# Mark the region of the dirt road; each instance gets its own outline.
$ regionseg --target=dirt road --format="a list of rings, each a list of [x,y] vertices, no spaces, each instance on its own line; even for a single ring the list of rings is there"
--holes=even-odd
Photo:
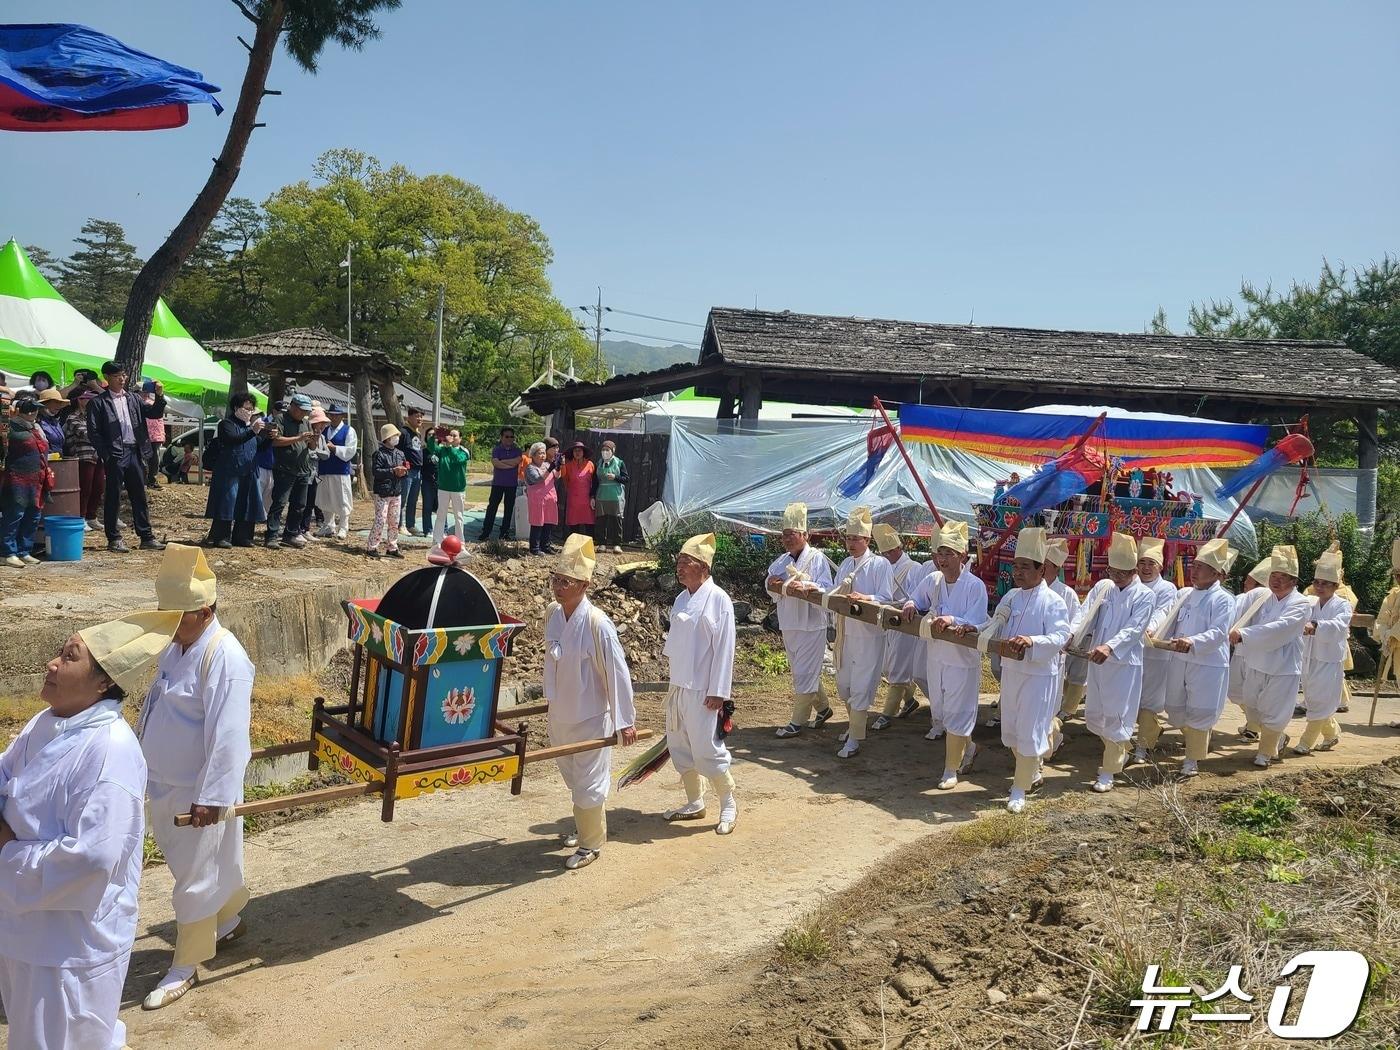
[[[553,768],[531,767],[522,798],[512,799],[503,787],[475,788],[403,803],[393,824],[380,824],[377,805],[365,803],[267,832],[247,843],[250,936],[221,954],[194,993],[164,1011],[143,1014],[137,1005],[165,969],[173,931],[166,869],[150,868],[142,888],[142,918],[123,1010],[133,1046],[386,1047],[468,1042],[487,1047],[654,1046],[684,1038],[688,1021],[744,997],[752,956],[825,896],[856,881],[891,850],[1004,801],[1011,767],[999,745],[989,746],[969,781],[948,794],[933,789],[944,745],[925,742],[926,713],[871,738],[856,761],[835,759],[840,726],[785,742],[772,738],[782,707],[773,701],[747,702],[748,726],[734,736],[742,818],[732,838],[715,837],[711,821],[666,826],[657,813],[680,796],[671,770],[614,797],[609,816],[611,840],[598,864],[566,874],[559,839],[570,811],[567,793]],[[1343,748],[1329,755],[1287,760],[1281,768],[1369,763],[1400,752],[1400,733],[1366,727],[1360,702],[1345,723]],[[1050,770],[1045,796],[1084,790],[1098,755],[1079,722]],[[1229,735],[1200,786],[1257,783],[1243,752]],[[1124,787],[1100,804],[1130,806],[1136,792]],[[642,722],[657,725],[656,701],[649,699]],[[979,728],[978,736],[992,745],[996,731]]]

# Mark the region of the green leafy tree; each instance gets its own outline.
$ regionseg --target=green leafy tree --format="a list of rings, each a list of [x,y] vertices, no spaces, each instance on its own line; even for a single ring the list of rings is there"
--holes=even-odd
[[[115,357],[139,375],[156,303],[178,275],[183,264],[192,255],[230,193],[238,175],[263,97],[267,94],[267,81],[279,39],[284,41],[289,54],[302,69],[314,73],[320,52],[330,41],[355,50],[379,34],[373,14],[398,7],[402,0],[231,0],[255,28],[244,77],[222,149],[206,181],[188,210],[138,273],[128,299]]]
[[[184,324],[201,338],[212,339],[249,334],[262,328],[267,312],[261,272],[253,258],[253,248],[265,229],[263,214],[256,204],[245,198],[230,198],[185,264],[166,295],[168,303]]]
[[[59,265],[59,289],[73,306],[103,328],[107,328],[122,316],[123,307],[140,263],[134,247],[127,241],[124,229],[119,223],[91,218],[83,226],[75,242],[80,247]]]
[[[552,353],[558,361],[572,354],[583,360],[587,345],[565,307],[554,298],[545,270],[553,257],[547,238],[533,218],[514,211],[473,184],[450,175],[416,175],[400,164],[388,167],[361,151],[337,148],[321,156],[311,179],[282,188],[265,203],[267,230],[252,250],[252,259],[264,281],[271,327],[314,325],[345,333],[346,269],[341,265],[349,249],[352,258],[354,342],[387,352],[408,369],[411,383],[432,389],[439,288],[444,298],[444,401],[455,398],[473,420],[488,424],[505,419],[505,407],[535,376]]]

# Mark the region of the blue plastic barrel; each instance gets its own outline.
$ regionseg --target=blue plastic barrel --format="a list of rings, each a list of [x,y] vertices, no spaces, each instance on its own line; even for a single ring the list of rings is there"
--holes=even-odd
[[[82,559],[84,530],[84,519],[80,516],[60,516],[45,516],[44,521],[48,558],[53,561],[78,561]]]

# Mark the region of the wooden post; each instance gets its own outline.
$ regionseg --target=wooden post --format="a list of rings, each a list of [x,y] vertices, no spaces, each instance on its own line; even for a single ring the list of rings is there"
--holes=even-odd
[[[528,723],[520,722],[517,731],[519,739],[516,745],[516,752],[519,762],[517,774],[511,781],[511,794],[517,797],[522,792],[524,768],[526,763],[526,756],[529,728]]]
[[[230,368],[230,395],[248,392],[248,368],[246,360],[239,358],[229,360]]]
[[[749,429],[756,428],[762,401],[762,380],[760,375],[747,375],[742,378],[741,385],[741,404],[740,411],[741,425]]]
[[[1378,408],[1372,407],[1360,411],[1356,414],[1358,458],[1357,503],[1356,510],[1358,526],[1363,529],[1373,528],[1376,518],[1377,474],[1379,463]]]
[[[317,754],[315,741],[320,727],[324,711],[325,700],[319,696],[314,699],[308,754],[308,771],[315,772],[320,768],[320,760]]]
[[[286,399],[286,372],[281,369],[269,369],[269,381],[268,398],[270,403]]]
[[[397,741],[389,746],[386,764],[381,817],[382,822],[392,822],[398,775],[398,769],[400,762],[400,746]]]
[[[378,444],[377,429],[375,425],[370,394],[369,376],[367,372],[359,372],[353,377],[352,386],[355,403],[355,423],[358,436],[361,462],[356,468],[356,485],[357,495],[363,499],[368,498],[368,491],[365,480],[366,465],[371,459]]]

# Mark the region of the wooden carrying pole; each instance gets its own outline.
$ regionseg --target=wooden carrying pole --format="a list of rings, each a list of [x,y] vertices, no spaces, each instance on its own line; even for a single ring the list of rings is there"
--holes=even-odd
[[[331,787],[312,791],[242,803],[232,807],[232,812],[224,811],[220,819],[231,819],[290,808],[363,796],[383,792],[384,782],[377,781],[370,783],[360,783]],[[191,817],[188,812],[175,815],[174,822],[175,827],[191,827]]]
[[[824,601],[825,595],[819,589],[805,592],[792,592],[784,596],[800,599],[825,608],[831,612],[900,633],[923,638],[921,616],[906,620],[899,608],[842,597],[827,606]],[[930,630],[930,638],[973,649],[978,647],[978,635]],[[988,651],[997,653],[1005,659],[1020,660],[1024,656],[1011,648],[1006,639],[993,639],[988,646]],[[775,595],[782,594],[781,588],[770,584],[767,589]]]
[[[554,759],[605,747],[617,746],[619,736],[615,733],[605,738],[599,738],[527,752],[523,759],[524,764]],[[636,738],[638,742],[654,737],[654,731],[649,729],[638,729]]]
[[[873,406],[879,414],[885,425],[891,432],[894,441],[904,461],[915,481],[933,517],[935,524],[941,529],[944,521],[903,443],[899,432],[890,419],[880,399],[876,395],[873,399]]]

